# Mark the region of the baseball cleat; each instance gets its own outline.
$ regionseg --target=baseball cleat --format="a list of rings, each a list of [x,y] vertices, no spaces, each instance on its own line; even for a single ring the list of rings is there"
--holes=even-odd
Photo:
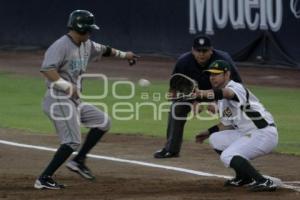
[[[71,161],[67,163],[66,167],[70,170],[77,173],[82,176],[82,177],[86,179],[91,180],[95,179],[95,178],[91,171],[83,164],[85,163],[80,163],[73,161]]]
[[[65,187],[63,184],[59,184],[55,181],[49,176],[42,176],[44,177],[40,177],[35,181],[34,188],[39,189],[50,189],[54,190],[66,188]]]
[[[237,178],[235,178],[225,181],[224,186],[227,187],[239,187],[250,184],[254,181],[251,179],[244,180],[236,177]]]
[[[179,157],[179,153],[175,153],[167,151],[165,148],[162,149],[154,153],[154,158],[159,158],[157,159],[164,158]]]
[[[256,183],[257,182],[253,179],[251,183],[247,184],[246,186],[249,188],[253,187]]]
[[[259,192],[268,191],[272,192],[270,191],[274,191],[276,190],[278,186],[271,180],[270,179],[266,179],[260,182],[257,182],[253,185],[249,187],[249,190],[253,192]]]

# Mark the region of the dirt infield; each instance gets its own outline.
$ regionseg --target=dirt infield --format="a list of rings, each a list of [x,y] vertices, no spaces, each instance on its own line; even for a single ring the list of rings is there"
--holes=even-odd
[[[57,180],[67,185],[66,189],[59,191],[38,191],[33,188],[33,184],[36,177],[53,155],[53,152],[43,151],[5,145],[1,145],[0,152],[1,167],[0,170],[0,199],[167,199],[246,199],[299,199],[300,193],[286,189],[280,189],[272,193],[254,193],[247,191],[247,188],[227,188],[222,186],[225,179],[220,178],[199,176],[185,173],[162,169],[104,160],[89,158],[88,164],[95,174],[97,178],[94,182],[87,181],[69,171],[64,167],[60,168],[55,176]],[[217,155],[206,145],[200,145],[190,142],[184,142],[183,150],[179,158],[160,160],[154,159],[152,156],[153,152],[161,146],[163,142],[158,138],[112,134],[107,134],[91,153],[99,155],[121,158],[190,169],[214,174],[227,175],[233,175],[231,170],[224,168]],[[300,180],[300,176],[298,168],[300,164],[300,157],[279,154],[274,153],[270,155],[254,160],[254,164],[265,174],[279,178],[285,181],[295,181]],[[32,134],[27,134],[20,131],[9,129],[0,129],[0,139],[22,143],[57,148],[57,138],[54,134],[44,136]]]
[[[33,184],[37,176],[53,156],[53,152],[28,149],[0,144],[0,199],[64,199],[145,199],[175,200],[206,199],[248,200],[267,199],[300,199],[300,193],[287,189],[280,189],[272,193],[251,193],[245,188],[226,188],[222,186],[225,179],[214,177],[200,176],[176,171],[97,159],[88,159],[88,165],[97,177],[96,181],[91,182],[84,180],[77,175],[70,172],[64,167],[60,168],[56,174],[56,180],[67,185],[66,189],[58,191],[38,191],[33,188]],[[107,134],[91,153],[100,155],[140,161],[195,170],[208,173],[233,176],[232,170],[224,168],[217,155],[208,145],[197,145],[192,142],[184,142],[180,158],[157,160],[152,157],[154,151],[161,147],[165,141],[163,139],[139,136],[112,134]],[[103,73],[111,77],[124,77],[134,80],[145,78],[152,80],[166,80],[172,69],[175,61],[171,59],[160,59],[148,57],[140,60],[139,65],[132,67],[124,65],[124,61],[106,59],[101,62],[92,63],[89,70],[90,73],[94,72]],[[300,70],[275,69],[252,67],[240,67],[240,71],[245,83],[263,85],[285,87],[300,87]],[[255,160],[253,164],[265,174],[279,178],[285,181],[300,182],[299,168],[300,164],[300,157],[296,156],[274,153]],[[9,72],[40,77],[39,70],[42,59],[42,52],[27,53],[15,52],[0,52],[0,72]],[[32,134],[12,129],[0,129],[0,140],[5,140],[22,143],[57,148],[58,144],[58,138],[54,133],[47,135]]]

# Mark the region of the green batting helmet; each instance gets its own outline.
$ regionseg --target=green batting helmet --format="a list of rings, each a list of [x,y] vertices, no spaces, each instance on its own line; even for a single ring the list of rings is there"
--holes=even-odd
[[[84,33],[92,31],[93,29],[95,30],[99,30],[99,28],[95,23],[95,19],[94,15],[90,12],[86,10],[75,10],[70,14],[67,26],[70,29],[75,31],[79,33]]]

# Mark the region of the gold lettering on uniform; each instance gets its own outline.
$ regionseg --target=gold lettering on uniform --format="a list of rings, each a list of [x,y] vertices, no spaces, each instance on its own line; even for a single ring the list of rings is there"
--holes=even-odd
[[[230,117],[232,116],[232,113],[229,107],[228,106],[225,110],[224,108],[223,115],[223,116]]]

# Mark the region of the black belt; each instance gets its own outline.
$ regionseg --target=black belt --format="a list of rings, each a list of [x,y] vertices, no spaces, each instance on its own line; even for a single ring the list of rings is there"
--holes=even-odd
[[[269,126],[275,127],[277,126],[273,123],[269,124]]]
[[[266,123],[263,125],[258,127],[258,129],[262,129],[268,127],[268,126],[275,127],[276,129],[276,127],[275,123],[269,123],[271,124]],[[259,125],[261,125],[260,123]],[[265,122],[266,122],[266,121],[265,120]]]

